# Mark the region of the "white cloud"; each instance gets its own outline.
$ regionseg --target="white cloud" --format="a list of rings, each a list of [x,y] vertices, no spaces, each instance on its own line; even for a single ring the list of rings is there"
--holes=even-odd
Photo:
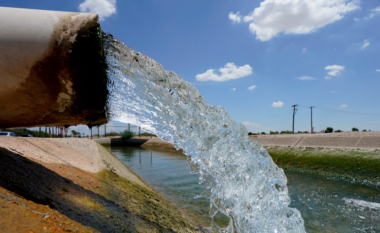
[[[325,70],[329,71],[328,74],[329,76],[324,77],[326,78],[324,79],[329,80],[333,77],[330,76],[339,76],[345,68],[345,66],[335,65],[330,65],[325,67]]]
[[[232,91],[235,91],[236,89],[237,88],[232,88]]]
[[[365,17],[363,18],[367,20],[373,18],[375,15],[380,14],[380,6],[374,9],[372,9],[372,12],[371,10],[372,13],[367,17]]]
[[[102,21],[107,17],[111,16],[112,14],[116,13],[116,0],[85,0],[84,2],[80,4],[78,8],[82,12],[98,14],[100,19],[100,21]]]
[[[241,123],[246,127],[249,132],[253,132],[255,133],[260,132],[264,132],[262,131],[268,132],[272,130],[274,130],[274,128],[270,128],[262,126],[261,124],[247,121]]]
[[[359,21],[359,18],[356,18],[355,16],[354,21]]]
[[[342,108],[344,108],[348,106],[345,104],[340,106]]]
[[[362,50],[367,47],[370,43],[368,39],[367,39],[365,40],[364,40],[361,48]]]
[[[279,102],[273,102],[272,107],[279,108],[277,107],[281,107],[285,104],[281,101],[277,101]]]
[[[308,51],[309,50],[305,47],[302,51],[302,54],[306,54]]]
[[[378,72],[380,72],[380,69],[375,70]]]
[[[306,34],[311,33],[318,29],[343,18],[344,14],[359,8],[357,0],[349,1],[351,0],[269,0],[265,0],[259,4],[261,5],[248,15],[244,17],[244,22],[251,22],[249,26],[251,33],[256,34],[256,38],[262,41],[266,41],[279,34],[279,33],[290,34]]]
[[[307,76],[303,76],[296,79],[304,81],[312,80],[316,80],[315,79],[314,77]]]
[[[251,74],[252,74],[252,69],[250,65],[246,65],[238,67],[233,63],[227,63],[225,66],[219,69],[220,74],[215,74],[214,69],[210,69],[208,70],[204,73],[196,75],[196,79],[203,82],[211,80],[212,81],[217,81],[221,82],[233,79],[237,79],[245,77]]]
[[[248,90],[252,90],[256,88],[258,86],[253,85],[249,87],[248,86]]]
[[[233,12],[230,12],[229,15],[229,19],[235,23],[240,23],[241,19],[240,11],[239,13],[238,11],[235,15]]]

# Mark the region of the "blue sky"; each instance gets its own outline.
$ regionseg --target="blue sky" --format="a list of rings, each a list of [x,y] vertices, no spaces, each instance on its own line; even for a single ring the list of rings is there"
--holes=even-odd
[[[376,131],[380,129],[380,2],[376,0],[357,1],[349,0],[237,0],[233,1],[221,0],[195,0],[189,1],[167,0],[146,0],[142,1],[122,0],[81,0],[59,1],[0,0],[0,6],[77,12],[84,11],[99,13],[102,19],[101,24],[102,28],[130,47],[156,60],[166,69],[172,70],[197,87],[202,95],[210,104],[223,106],[235,120],[244,123],[251,132],[275,130],[292,130],[292,104],[303,105],[297,110],[295,130],[310,130],[310,110],[306,106],[316,106],[313,116],[315,129],[319,131],[329,126],[346,131],[354,127]]]

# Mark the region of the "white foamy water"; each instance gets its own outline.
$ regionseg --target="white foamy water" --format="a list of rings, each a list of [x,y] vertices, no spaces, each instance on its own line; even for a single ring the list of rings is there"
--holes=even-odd
[[[352,199],[347,198],[343,198],[346,204],[351,205],[355,205],[353,206],[367,208],[375,210],[380,210],[380,203],[370,202],[362,200]]]
[[[173,72],[164,70],[161,65],[148,57],[131,49],[108,34],[103,34],[103,38],[108,69],[110,97],[109,102],[110,119],[130,123],[141,126],[165,141],[169,142],[177,148],[181,148],[188,157],[188,162],[193,172],[200,174],[199,183],[212,193],[199,195],[210,199],[210,216],[220,212],[230,218],[230,222],[227,228],[220,228],[214,224],[210,225],[213,231],[224,232],[304,232],[304,222],[299,211],[293,208],[289,208],[290,200],[288,193],[287,180],[282,169],[278,168],[266,151],[260,144],[249,139],[247,130],[242,124],[233,121],[225,109],[219,106],[210,106],[202,97],[194,86]]]

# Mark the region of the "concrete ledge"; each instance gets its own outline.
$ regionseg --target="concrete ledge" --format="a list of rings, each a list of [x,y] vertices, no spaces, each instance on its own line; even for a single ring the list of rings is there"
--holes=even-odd
[[[142,147],[152,149],[170,150],[175,151],[177,150],[172,144],[161,140],[162,139],[156,138],[149,140],[140,146]],[[180,151],[182,151],[181,149]]]
[[[276,146],[289,146],[293,147],[294,146],[299,142],[300,138],[290,137],[285,137],[279,138],[281,137],[275,138],[266,138],[254,137],[250,137],[250,139],[255,140],[257,140],[261,145]]]
[[[143,144],[149,140],[150,139],[142,139],[134,138],[125,140],[120,138],[104,138],[100,139],[95,139],[94,141],[104,146],[115,146],[132,145],[139,146]]]
[[[305,137],[307,138],[303,138],[297,146],[302,147],[340,147],[338,148],[345,147],[356,147],[357,143],[360,139],[362,137]]]
[[[358,142],[357,147],[362,148],[380,148],[380,137],[374,136],[369,136],[367,137],[362,137],[360,141]]]

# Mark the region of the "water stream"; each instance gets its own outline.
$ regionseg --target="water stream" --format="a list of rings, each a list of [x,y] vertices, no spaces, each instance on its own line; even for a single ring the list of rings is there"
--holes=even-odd
[[[353,184],[342,181],[330,180],[320,176],[306,174],[293,172],[286,172],[288,179],[288,183],[289,193],[292,201],[290,206],[299,209],[305,221],[305,228],[308,233],[331,232],[337,233],[358,232],[380,232],[380,193],[378,188],[357,184]],[[209,206],[209,202],[207,198],[194,199],[193,197],[201,191],[197,181],[198,178],[196,174],[190,174],[190,170],[186,165],[186,156],[177,151],[163,151],[147,149],[140,147],[113,147],[109,148],[115,156],[116,156],[136,173],[163,195],[177,205],[179,208],[184,209],[196,216],[198,221],[205,225],[210,225],[211,219],[208,214]],[[224,227],[228,225],[228,218],[218,214],[214,219],[215,224]]]
[[[203,187],[203,191],[197,196],[209,198],[211,217],[221,213],[229,218],[228,227],[220,227],[212,222],[210,227],[213,231],[224,232],[305,232],[303,220],[300,213],[297,209],[289,207],[291,200],[288,193],[287,179],[282,169],[278,168],[266,151],[260,144],[249,139],[247,130],[243,125],[233,120],[223,107],[217,106],[210,106],[202,97],[194,86],[173,72],[164,70],[161,65],[150,58],[131,49],[108,34],[104,33],[103,40],[108,70],[110,96],[109,101],[110,119],[138,125],[155,134],[163,140],[171,143],[177,148],[181,148],[188,157],[188,163],[193,173],[199,174],[199,182]]]

